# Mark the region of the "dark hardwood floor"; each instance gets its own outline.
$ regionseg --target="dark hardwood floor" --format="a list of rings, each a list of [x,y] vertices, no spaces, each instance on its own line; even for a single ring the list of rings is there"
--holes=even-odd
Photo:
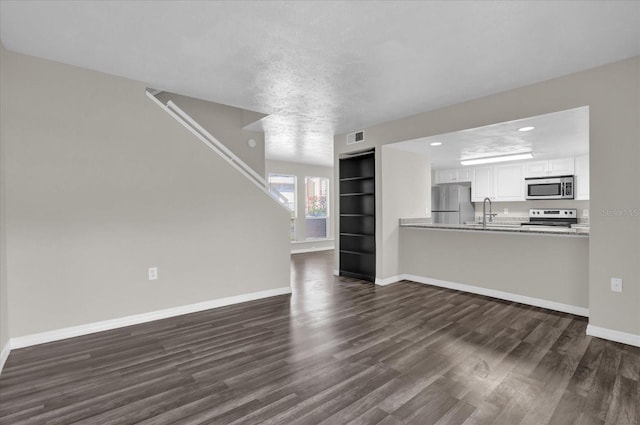
[[[640,349],[585,336],[586,320],[576,316],[404,281],[385,287],[331,276],[333,252],[293,255],[292,264],[293,296],[280,296],[13,351],[0,377],[0,424],[285,424],[289,425],[312,424],[503,424],[512,425],[627,424],[640,425]]]

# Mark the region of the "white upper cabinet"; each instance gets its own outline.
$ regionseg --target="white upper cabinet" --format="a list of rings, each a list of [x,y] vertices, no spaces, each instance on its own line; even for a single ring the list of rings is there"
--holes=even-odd
[[[503,202],[524,201],[524,168],[522,164],[509,165],[489,166],[475,168],[472,184],[472,202],[483,202],[486,197],[495,202]]]
[[[475,167],[473,174],[473,178],[471,188],[471,192],[472,202],[482,202],[487,197],[493,200],[493,188],[494,184],[493,173],[493,167],[488,166],[486,167]]]
[[[589,200],[589,155],[577,157],[534,161],[515,164],[489,165],[472,168],[468,167],[455,169],[435,170],[435,184],[471,182],[471,192],[472,202],[482,202],[487,197],[496,202],[512,202],[525,201],[525,184],[524,179],[528,177],[542,177],[568,175],[575,175],[576,179],[575,199]]]
[[[455,169],[446,169],[442,170],[435,170],[435,184],[449,183],[457,181],[457,173]]]
[[[549,160],[543,161],[536,161],[525,163],[524,168],[525,166],[525,177],[544,177],[549,175]]]
[[[555,159],[549,160],[549,176],[574,175],[574,157],[569,157],[571,158]]]
[[[575,158],[575,187],[574,191],[575,195],[575,199],[580,200],[590,200],[590,195],[589,166],[589,156],[587,153],[586,155],[582,155]]]
[[[458,169],[451,169],[435,170],[435,184],[455,183],[466,182],[471,182],[472,178],[472,170],[467,168],[462,168]]]
[[[563,159],[558,159],[535,161],[525,163],[524,177],[545,177],[549,176],[572,175],[574,174],[574,158],[561,158]]]
[[[461,168],[457,170],[457,175],[459,183],[460,182],[471,182],[473,178],[473,170],[474,169],[466,167],[468,168]]]
[[[494,200],[497,201],[525,201],[524,184],[524,168],[522,164],[514,164],[512,165],[502,165],[494,167]]]

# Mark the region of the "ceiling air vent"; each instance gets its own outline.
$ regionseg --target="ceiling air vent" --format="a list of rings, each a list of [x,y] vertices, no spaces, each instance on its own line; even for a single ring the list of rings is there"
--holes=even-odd
[[[353,133],[347,135],[347,145],[363,142],[364,140],[364,131],[362,130],[357,132]]]

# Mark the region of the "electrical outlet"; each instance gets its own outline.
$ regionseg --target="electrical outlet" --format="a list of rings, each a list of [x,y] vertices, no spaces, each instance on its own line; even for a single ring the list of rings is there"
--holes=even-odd
[[[583,212],[583,217],[589,217],[589,211],[588,209],[584,209]]]
[[[616,292],[622,292],[623,290],[623,280],[620,278],[611,278],[611,291]]]
[[[148,277],[150,281],[153,280],[157,280],[158,278],[158,268],[156,267],[152,267],[148,269]]]
[[[503,213],[505,214],[503,215],[508,215],[509,213],[509,212],[508,208],[504,208]]]

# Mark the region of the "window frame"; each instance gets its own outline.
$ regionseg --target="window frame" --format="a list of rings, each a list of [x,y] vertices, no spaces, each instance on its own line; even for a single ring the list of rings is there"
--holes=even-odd
[[[297,175],[293,174],[280,173],[274,172],[276,173],[269,172],[267,175],[267,190],[269,191],[270,195],[275,197],[271,190],[271,184],[272,186],[271,178],[272,176],[289,177],[293,177],[293,198],[292,202],[293,206],[293,209],[289,208],[289,204],[283,204],[291,213],[291,228],[290,241],[297,241],[296,236],[298,228],[297,223],[298,213],[298,180]],[[282,201],[276,200],[280,203]]]
[[[319,176],[305,176],[304,187],[304,202],[305,206],[304,217],[305,220],[318,220],[322,219],[325,220],[325,235],[321,237],[310,237],[307,235],[306,226],[305,227],[305,240],[321,240],[329,238],[330,224],[331,215],[330,214],[330,197],[331,189],[330,191],[331,180],[329,177]],[[308,184],[311,179],[316,179],[319,181],[323,180],[326,181],[326,192],[325,196],[326,202],[325,215],[321,216],[317,216],[309,215],[308,212],[309,201]]]

